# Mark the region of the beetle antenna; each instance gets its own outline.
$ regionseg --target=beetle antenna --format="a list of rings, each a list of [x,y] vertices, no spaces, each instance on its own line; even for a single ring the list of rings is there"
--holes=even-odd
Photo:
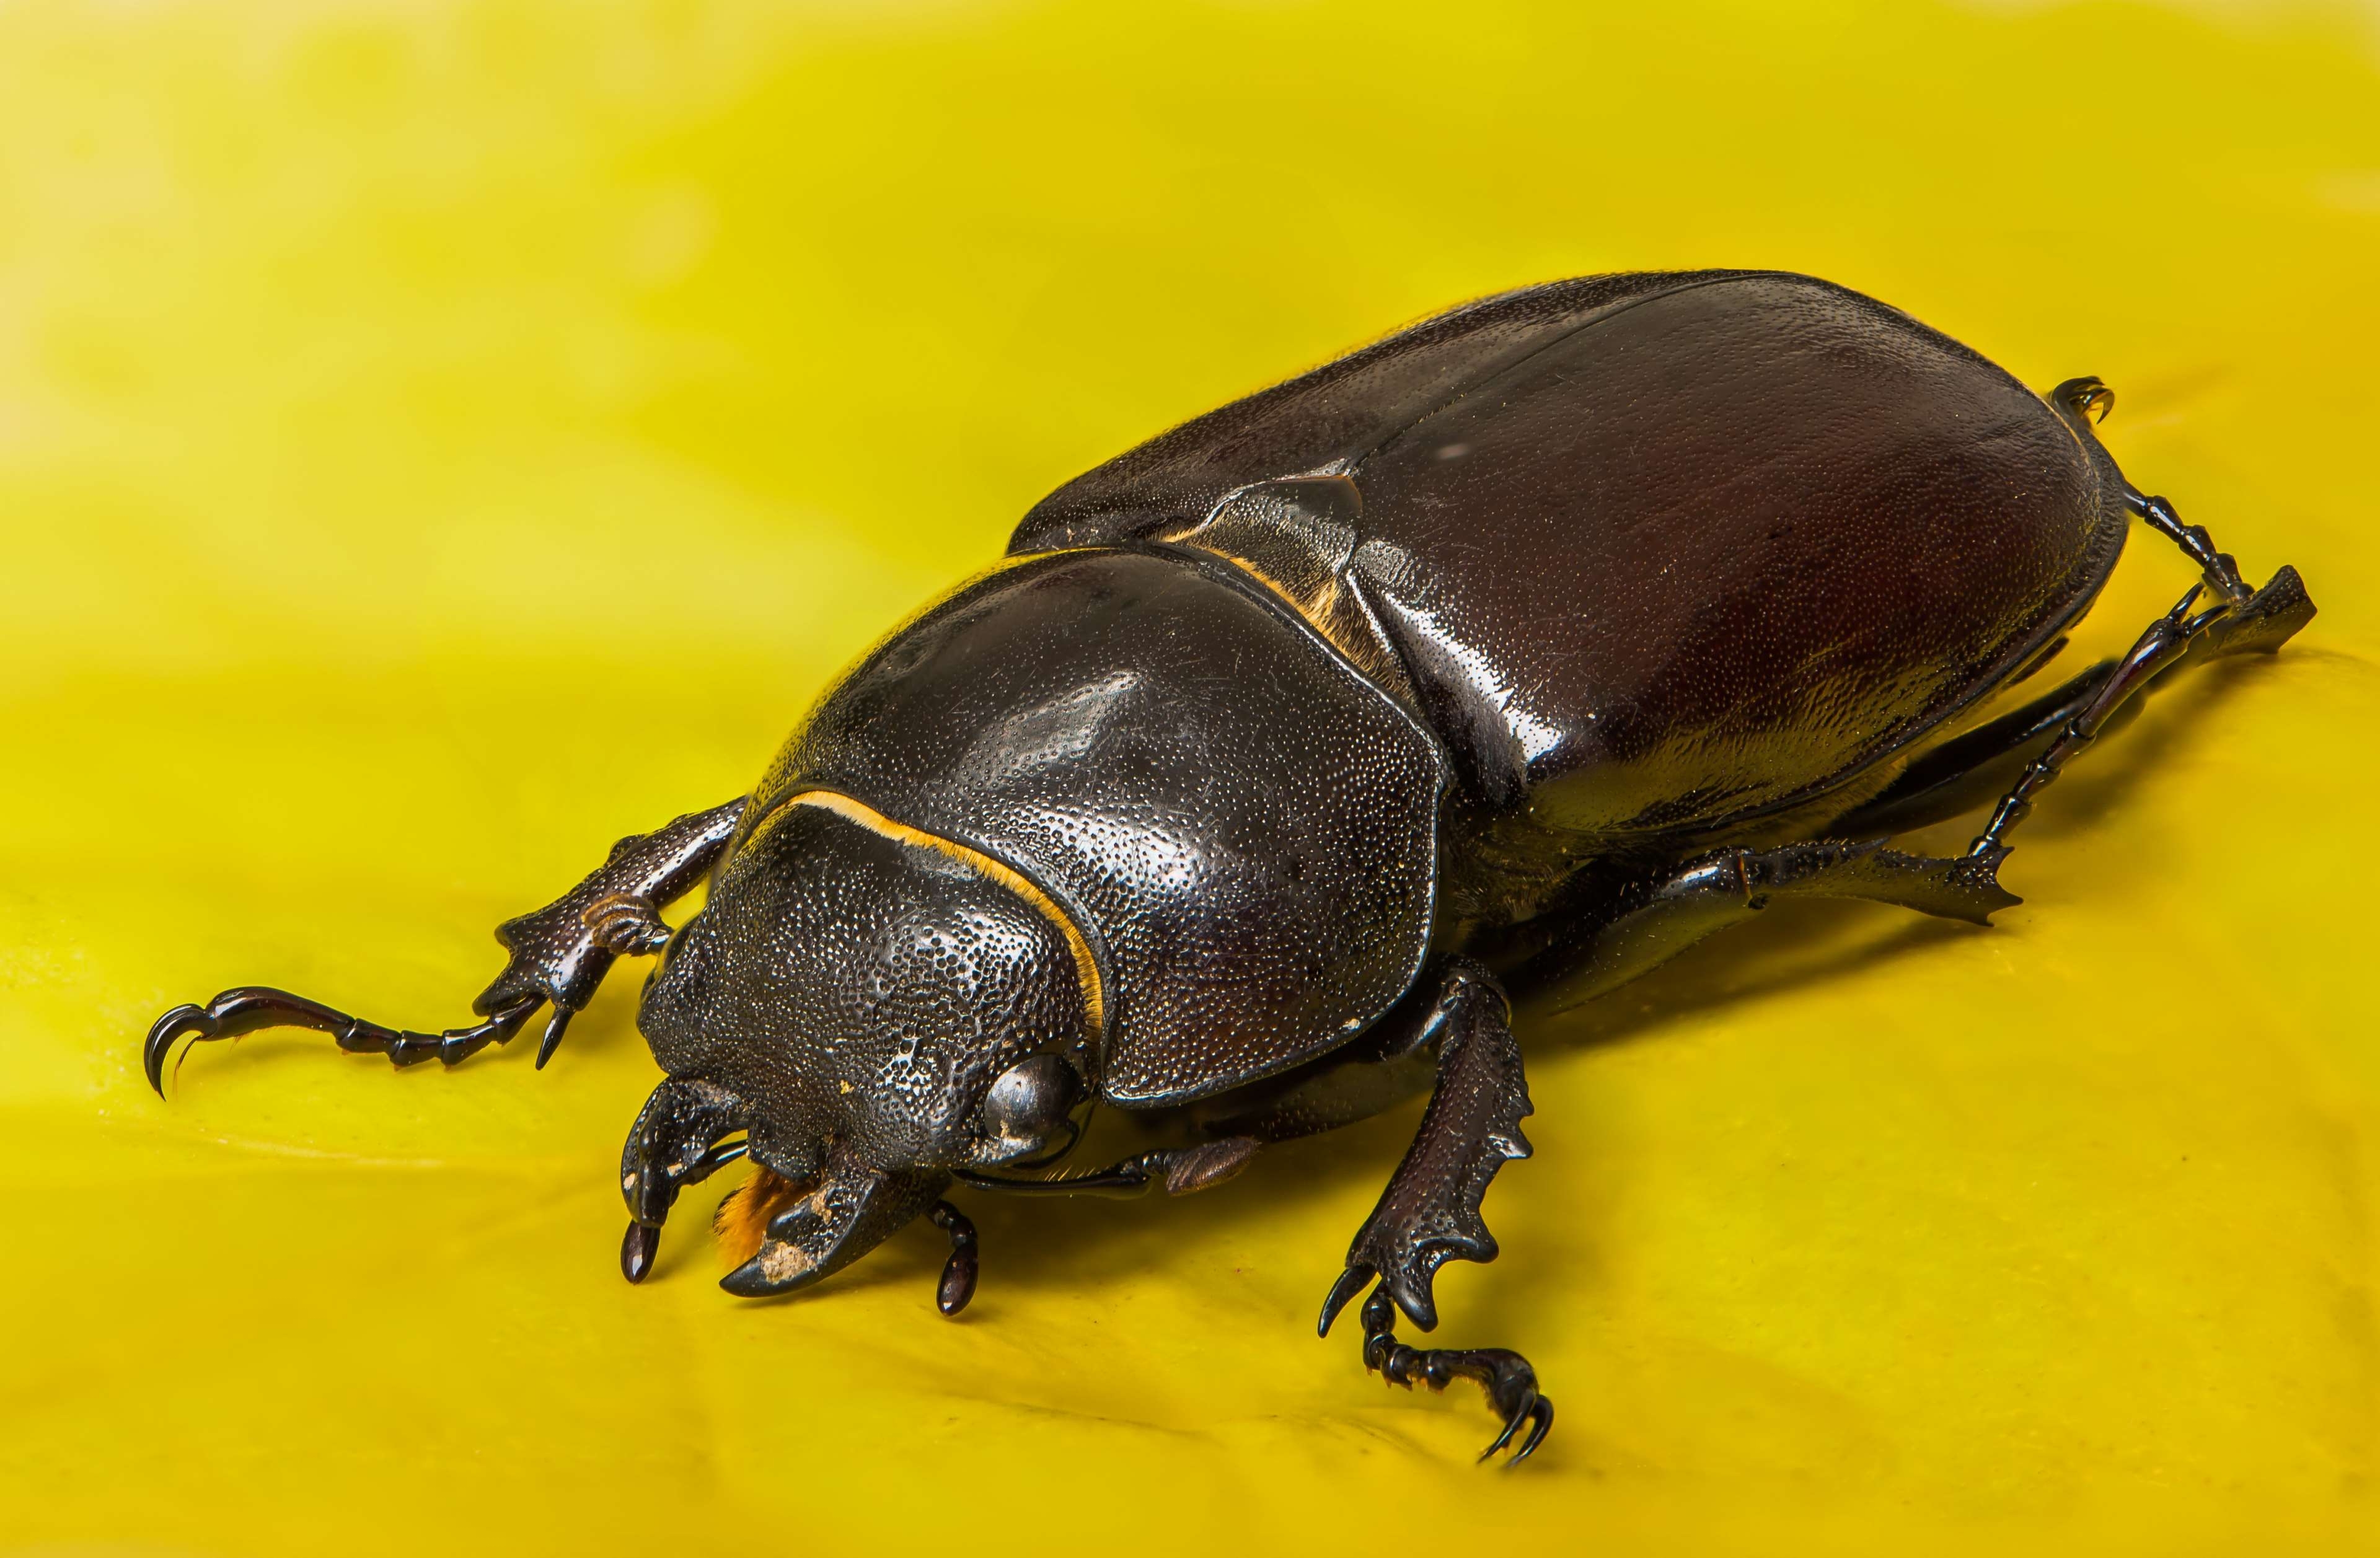
[[[1021,1161],[1006,1166],[1026,1170],[1038,1169],[1054,1165],[1071,1154],[1082,1138],[1084,1126],[1069,1115],[1062,1123],[1066,1133],[1063,1141],[1053,1150],[1030,1160]]]

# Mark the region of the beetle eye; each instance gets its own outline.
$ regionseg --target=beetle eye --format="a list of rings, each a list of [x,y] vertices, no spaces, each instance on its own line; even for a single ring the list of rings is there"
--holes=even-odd
[[[990,1161],[1005,1161],[1046,1149],[1068,1127],[1071,1112],[1082,1090],[1072,1068],[1059,1055],[1038,1054],[1018,1063],[997,1077],[988,1093],[980,1114],[986,1131],[992,1138]]]

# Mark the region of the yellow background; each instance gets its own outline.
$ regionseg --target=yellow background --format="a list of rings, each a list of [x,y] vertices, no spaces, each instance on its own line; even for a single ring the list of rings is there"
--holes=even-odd
[[[2111,6],[1030,5],[16,4],[0,21],[0,1545],[215,1553],[1004,1551],[2336,1552],[2380,1546],[2380,1321],[2374,1305],[2380,1074],[2370,1009],[2380,308],[2380,26],[2373,13]],[[141,1086],[137,1041],[165,1004],[261,980],[413,1026],[451,1023],[499,961],[489,927],[571,884],[618,835],[741,793],[824,678],[900,613],[988,560],[1041,491],[1163,426],[1465,296],[1570,273],[1718,263],[1805,268],[1873,292],[1975,345],[2036,386],[2091,371],[2115,385],[2117,457],[2264,575],[2296,562],[2324,614],[2285,655],[2177,688],[2048,796],[2005,875],[2028,902],[1985,933],[1861,907],[1794,907],[1531,1041],[1537,1158],[1507,1170],[1488,1204],[1505,1258],[1446,1273],[1440,1340],[1524,1348],[1562,1413],[1540,1461],[1517,1478],[1474,1470],[1481,1402],[1390,1392],[1311,1319],[1416,1111],[1275,1153],[1228,1189],[1184,1202],[983,1205],[984,1286],[961,1324],[930,1310],[938,1241],[923,1225],[799,1301],[753,1307],[722,1296],[692,1195],[641,1290],[616,1275],[618,1143],[655,1077],[619,977],[540,1075],[529,1047],[402,1075],[295,1032],[200,1049],[164,1105]],[[2124,642],[2189,572],[2143,531],[2082,649]]]

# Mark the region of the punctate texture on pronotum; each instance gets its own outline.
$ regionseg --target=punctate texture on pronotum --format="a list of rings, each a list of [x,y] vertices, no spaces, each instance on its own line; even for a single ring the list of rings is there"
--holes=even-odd
[[[457,1062],[549,1010],[540,1066],[617,957],[659,954],[638,1020],[665,1076],[632,1127],[622,1162],[625,1273],[641,1279],[678,1194],[741,1156],[758,1166],[715,1219],[738,1262],[722,1285],[755,1296],[814,1284],[923,1215],[952,1240],[936,1302],[955,1314],[977,1284],[977,1235],[949,1193],[1186,1195],[1229,1180],[1264,1149],[1428,1095],[1415,1137],[1327,1287],[1321,1330],[1359,1296],[1364,1362],[1399,1383],[1480,1382],[1514,1462],[1547,1436],[1553,1408],[1523,1355],[1504,1348],[1415,1349],[1395,1324],[1434,1330],[1439,1267],[1498,1255],[1480,1208],[1531,1112],[1512,1008],[1587,1002],[1787,895],[1846,897],[1979,923],[2016,900],[1998,882],[2012,834],[2063,765],[2139,708],[2139,694],[2181,664],[2280,647],[2314,612],[2292,568],[2254,588],[2203,530],[2127,481],[2092,432],[2113,396],[2090,377],[2035,394],[1967,347],[1868,298],[1804,275],[1717,271],[1581,277],[1475,301],[1164,433],[1059,488],[1023,518],[1003,558],[879,643],[810,711],[748,794],[629,839],[555,903],[497,929],[511,961],[473,1006],[483,1021],[435,1034],[394,1030],[273,988],[240,987],[160,1017],[143,1053],[153,1084],[176,1041],[298,1025],[397,1063]],[[2135,518],[2178,546],[2198,582],[2130,649],[1988,720],[1977,709],[2054,657],[2110,575]],[[1064,1164],[1098,1108],[1138,1115],[1156,1147],[1102,1167]],[[1973,811],[1982,830],[1962,855],[1904,854],[1893,836]],[[674,931],[661,910],[708,879],[704,910]]]

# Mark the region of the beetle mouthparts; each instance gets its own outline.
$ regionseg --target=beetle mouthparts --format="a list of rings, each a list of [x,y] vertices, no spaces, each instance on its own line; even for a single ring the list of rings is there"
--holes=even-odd
[[[768,1221],[759,1249],[721,1281],[722,1289],[741,1296],[765,1296],[808,1286],[858,1259],[934,1204],[950,1176],[940,1171],[909,1169],[887,1171],[845,1159],[831,1159],[823,1176]]]
[[[640,1283],[650,1270],[658,1251],[660,1234],[658,1227],[632,1221],[627,1227],[621,1245],[620,1260],[623,1274],[630,1284]]]

